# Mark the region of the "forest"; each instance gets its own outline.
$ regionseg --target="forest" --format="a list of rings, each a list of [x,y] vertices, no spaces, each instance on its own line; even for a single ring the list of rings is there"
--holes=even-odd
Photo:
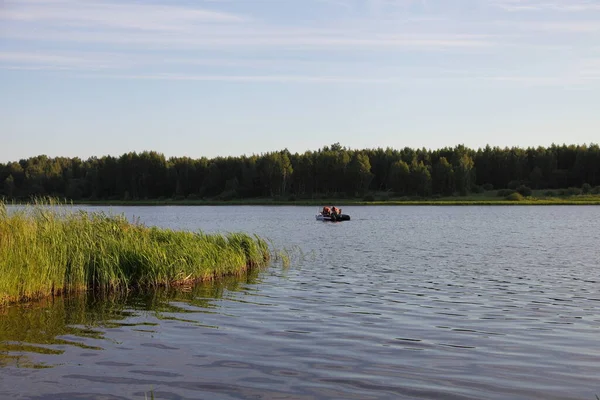
[[[555,145],[533,148],[503,148],[487,146],[476,150],[461,145],[436,150],[404,148],[350,149],[336,143],[314,151],[291,153],[287,149],[258,155],[193,159],[186,157],[167,157],[155,151],[132,152],[118,156],[92,157],[88,159],[40,156],[0,164],[0,197],[17,200],[38,196],[52,196],[76,200],[135,200],[154,199],[223,200],[265,198],[288,200],[313,199],[325,196],[335,199],[365,198],[371,194],[384,192],[394,196],[429,198],[444,196],[460,196],[492,190],[511,189],[526,193],[532,189],[570,189],[571,194],[600,193],[600,149],[599,145]]]

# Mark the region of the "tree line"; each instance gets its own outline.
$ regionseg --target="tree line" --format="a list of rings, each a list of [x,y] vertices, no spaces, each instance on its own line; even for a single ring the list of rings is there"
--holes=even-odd
[[[248,156],[206,158],[170,157],[154,151],[132,152],[117,157],[107,156],[86,159],[58,157],[52,158],[42,155],[0,165],[0,196],[17,199],[45,195],[80,200],[192,199],[281,198],[311,199],[322,195],[337,198],[359,197],[374,192],[387,192],[397,196],[433,196],[464,195],[485,190],[515,188],[522,185],[535,189],[556,189],[572,187],[596,187],[600,185],[600,149],[598,145],[553,145],[549,147],[525,148],[502,148],[489,146],[475,150],[462,145],[435,150],[406,148],[400,149],[385,148],[353,150],[336,143],[313,152],[292,153],[287,150]]]

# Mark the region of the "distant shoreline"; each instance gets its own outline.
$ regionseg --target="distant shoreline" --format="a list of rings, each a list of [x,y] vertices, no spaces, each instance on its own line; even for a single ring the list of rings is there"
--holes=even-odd
[[[282,197],[275,197],[239,198],[226,200],[190,198],[179,198],[131,199],[127,200],[119,199],[101,199],[95,200],[87,199],[73,200],[57,197],[51,198],[63,204],[109,206],[306,206],[319,207],[336,205],[340,207],[349,206],[505,206],[524,205],[528,206],[539,205],[600,205],[600,194],[570,194],[565,190],[558,191],[542,190],[533,190],[529,196],[522,196],[515,193],[510,196],[503,196],[503,191],[489,191],[481,193],[474,193],[464,196],[403,197],[391,195],[387,192],[372,192],[361,198],[341,198],[322,196],[318,198],[298,198],[294,196]],[[30,203],[32,199],[5,199],[4,204],[25,204]],[[45,199],[42,195],[39,199]]]
[[[451,200],[441,199],[369,201],[340,199],[306,200],[291,201],[262,199],[252,199],[223,201],[205,200],[126,200],[72,201],[76,205],[119,206],[311,206],[320,207],[325,205],[350,206],[523,206],[572,205],[600,205],[600,196],[585,196],[580,199],[568,198],[525,199],[520,201],[512,201],[504,199],[457,199]]]

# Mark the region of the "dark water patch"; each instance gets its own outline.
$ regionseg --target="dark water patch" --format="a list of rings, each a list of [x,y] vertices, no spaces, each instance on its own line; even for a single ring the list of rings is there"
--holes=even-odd
[[[289,329],[284,331],[290,333],[304,334],[308,334],[312,333],[310,331]]]
[[[130,323],[114,322],[110,322],[105,325],[106,328],[125,327],[149,326],[159,326],[159,324],[157,323],[144,322],[138,323]]]
[[[148,376],[165,377],[179,377],[182,375],[180,374],[165,371],[145,370],[129,370],[129,373],[141,374],[142,375]]]
[[[75,374],[71,374],[69,375],[65,375],[63,379],[71,379],[81,381],[95,382],[113,385],[151,385],[157,382],[153,380],[139,379],[130,377],[112,376],[98,376]]]
[[[438,345],[443,346],[462,349],[474,349],[477,347],[473,346],[462,345],[443,343],[438,343]]]
[[[173,316],[169,316],[159,315],[156,317],[160,320],[169,321],[174,321],[192,323],[196,323],[196,320],[191,319],[187,319]]]
[[[141,343],[140,346],[147,347],[164,350],[179,350],[179,348],[166,345],[158,343]]]
[[[403,341],[414,342],[422,342],[422,340],[421,339],[407,338],[395,338],[395,340]]]
[[[278,380],[267,378],[255,377],[253,378],[244,378],[240,379],[240,382],[255,383],[271,385],[280,385],[285,384],[285,380]]]
[[[107,361],[103,361],[99,362],[96,362],[96,364],[102,366],[119,367],[123,367],[134,366],[135,364],[123,362]]]

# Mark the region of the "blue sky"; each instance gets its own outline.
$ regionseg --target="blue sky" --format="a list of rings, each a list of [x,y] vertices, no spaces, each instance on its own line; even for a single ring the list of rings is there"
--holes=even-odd
[[[208,157],[259,153],[286,148],[301,152],[337,142],[351,148],[471,146],[534,146],[555,143],[596,143],[600,137],[600,0],[208,0],[202,1],[0,0],[0,163],[38,155],[83,157],[121,154],[130,151],[156,150],[168,156]]]

